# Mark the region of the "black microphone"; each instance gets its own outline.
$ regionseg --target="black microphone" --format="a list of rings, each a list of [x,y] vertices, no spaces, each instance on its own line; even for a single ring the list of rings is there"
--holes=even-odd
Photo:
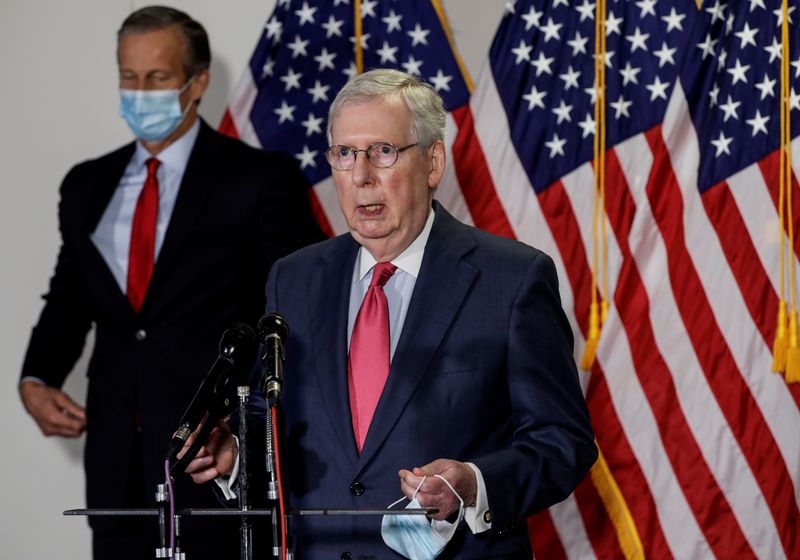
[[[256,354],[257,344],[255,331],[249,325],[237,323],[224,332],[220,340],[218,356],[180,420],[179,427],[172,438],[166,457],[171,462],[175,459],[190,435],[202,421],[209,434],[214,423],[228,414],[235,408],[235,387],[243,382],[246,374],[251,370]]]
[[[288,325],[284,318],[278,313],[267,313],[259,322],[257,326],[258,335],[263,348],[262,358],[263,362],[263,369],[261,383],[261,389],[270,406],[275,406],[279,400],[282,388],[283,378],[284,346],[285,342],[288,337],[289,329]]]

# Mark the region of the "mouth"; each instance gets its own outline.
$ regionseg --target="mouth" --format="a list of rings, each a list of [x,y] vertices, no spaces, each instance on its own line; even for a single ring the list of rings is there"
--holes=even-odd
[[[380,216],[382,213],[385,207],[383,204],[374,204],[360,205],[356,208],[358,213],[363,216],[372,217]]]

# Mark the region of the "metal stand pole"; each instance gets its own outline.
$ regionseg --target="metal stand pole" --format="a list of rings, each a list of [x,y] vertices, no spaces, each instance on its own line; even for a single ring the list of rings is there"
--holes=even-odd
[[[238,386],[237,391],[239,402],[239,427],[238,431],[239,441],[239,486],[238,490],[240,510],[244,512],[249,510],[249,484],[247,434],[248,430],[247,426],[250,390],[249,386]],[[243,515],[240,520],[240,560],[252,560],[252,525],[249,516]]]
[[[157,484],[157,488],[155,496],[158,507],[158,517],[160,545],[156,550],[155,558],[170,558],[172,555],[172,551],[168,546],[167,538],[169,513],[168,513],[170,498],[168,486],[165,482],[164,484]]]
[[[268,478],[267,498],[274,504],[278,501],[278,485],[276,473],[275,454],[273,435],[273,429],[272,412],[271,407],[268,407],[266,417],[265,450],[266,448],[266,470]],[[271,510],[273,558],[280,558],[281,552],[281,538],[280,525],[285,520],[279,519],[278,510],[273,504]]]

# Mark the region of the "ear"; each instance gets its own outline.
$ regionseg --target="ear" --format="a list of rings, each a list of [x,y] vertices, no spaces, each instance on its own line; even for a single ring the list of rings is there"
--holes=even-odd
[[[430,170],[428,176],[428,185],[431,190],[435,189],[439,184],[443,178],[446,161],[445,146],[444,141],[438,140],[428,148],[428,155],[430,163]]]
[[[205,93],[208,87],[210,79],[210,74],[208,69],[205,69],[196,74],[189,88],[190,97],[192,101],[199,101]]]

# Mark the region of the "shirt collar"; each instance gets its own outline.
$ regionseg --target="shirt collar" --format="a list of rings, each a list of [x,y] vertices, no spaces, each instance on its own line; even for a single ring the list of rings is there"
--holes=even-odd
[[[390,261],[397,267],[417,279],[421,267],[424,251],[432,229],[435,212],[431,209],[428,214],[427,220],[423,229],[414,241],[399,255]],[[372,255],[362,247],[359,250],[358,276],[356,280],[361,282],[377,262]]]
[[[174,169],[183,170],[187,164],[199,132],[200,126],[200,119],[196,119],[195,123],[192,125],[188,131],[169,145],[155,157],[160,161],[162,166]],[[133,160],[137,168],[144,166],[146,161],[153,156],[143,145],[141,141],[137,141]]]

